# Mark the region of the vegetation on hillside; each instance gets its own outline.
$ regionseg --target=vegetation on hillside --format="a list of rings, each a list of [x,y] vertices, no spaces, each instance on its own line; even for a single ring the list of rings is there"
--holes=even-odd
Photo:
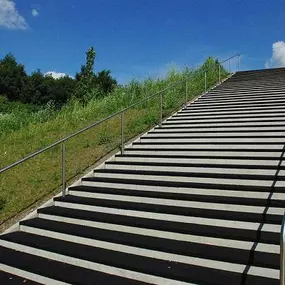
[[[102,80],[98,80],[99,74],[94,74],[93,67],[95,56],[94,50],[90,49],[87,54],[87,62],[76,76],[76,89],[70,98],[60,109],[51,101],[46,105],[31,104],[27,105],[16,101],[9,101],[7,95],[0,99],[0,138],[0,168],[10,164],[27,155],[89,124],[107,116],[164,89],[179,80],[188,79],[188,101],[204,91],[204,72],[207,68],[208,88],[218,82],[218,68],[219,62],[210,57],[199,69],[175,69],[170,71],[165,78],[147,79],[140,82],[135,80],[124,86],[118,85],[111,79],[109,71],[103,71]],[[50,194],[56,192],[61,184],[61,166],[60,147],[58,146],[0,175],[0,224]],[[111,120],[84,133],[68,141],[66,145],[67,155],[67,179],[72,179],[109,152],[119,147],[120,143],[120,115]],[[159,120],[159,96],[128,110],[125,115],[125,138],[128,140],[157,124]],[[163,118],[182,107],[186,99],[186,89],[185,82],[171,88],[163,93]],[[222,68],[222,79],[228,73]],[[113,86],[109,90],[106,86]]]

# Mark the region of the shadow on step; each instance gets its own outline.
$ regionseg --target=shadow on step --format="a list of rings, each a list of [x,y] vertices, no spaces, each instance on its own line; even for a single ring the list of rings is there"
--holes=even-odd
[[[285,144],[284,144],[279,161],[278,166],[277,164],[276,172],[274,176],[273,182],[271,186],[271,191],[267,199],[267,202],[264,210],[262,216],[262,221],[259,226],[257,230],[256,240],[253,245],[250,251],[250,254],[248,262],[243,274],[241,285],[243,285],[247,284],[248,273],[250,269],[250,268],[253,264],[256,248],[258,244],[260,241],[261,232],[262,228],[264,225],[266,220],[266,216],[268,211],[271,204],[271,200],[274,193],[276,183],[278,179],[278,176],[280,171],[280,167],[282,163],[284,157],[285,149]]]

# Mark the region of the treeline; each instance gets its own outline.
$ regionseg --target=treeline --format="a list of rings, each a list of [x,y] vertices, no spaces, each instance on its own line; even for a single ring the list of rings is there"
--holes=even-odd
[[[76,98],[84,103],[92,97],[102,97],[111,92],[116,87],[117,83],[115,79],[111,75],[111,70],[103,70],[97,73],[94,72],[94,65],[96,54],[92,46],[86,53],[86,63],[81,68],[74,78],[67,76],[57,79],[54,78],[50,75],[44,75],[39,69],[30,75],[26,73],[24,65],[17,62],[15,57],[11,54],[7,54],[4,58],[0,60],[0,102],[6,101],[11,102],[18,101],[26,104],[41,105],[46,105],[47,103],[52,101],[56,106],[60,107],[72,98]]]

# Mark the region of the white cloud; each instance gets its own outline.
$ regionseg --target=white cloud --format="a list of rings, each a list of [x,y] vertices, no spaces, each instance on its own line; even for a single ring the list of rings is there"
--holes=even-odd
[[[65,73],[61,73],[54,71],[49,71],[44,74],[46,76],[51,76],[55,79],[57,79],[67,76],[72,78],[71,76]]]
[[[39,11],[36,9],[32,9],[32,14],[35,18],[36,17],[39,15]]]
[[[11,29],[20,29],[24,30],[28,28],[28,23],[27,25],[26,21],[23,16],[20,15],[16,8],[15,2],[11,0],[0,0],[0,26],[2,26]]]
[[[267,68],[276,67],[285,67],[285,42],[283,41],[278,41],[274,43],[273,42],[272,51],[273,51],[272,56],[265,64],[266,69]]]

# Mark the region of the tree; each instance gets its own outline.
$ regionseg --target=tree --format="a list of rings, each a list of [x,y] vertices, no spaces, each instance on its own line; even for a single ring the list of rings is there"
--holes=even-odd
[[[111,71],[109,70],[103,70],[99,72],[98,73],[95,77],[95,84],[106,94],[111,92],[116,87],[117,83],[117,82],[111,75]]]
[[[4,95],[11,101],[13,101],[20,100],[23,95],[22,90],[25,85],[27,81],[27,75],[25,71],[24,66],[20,64],[18,64],[15,58],[12,54],[8,54],[1,60],[0,61],[0,94]]]
[[[94,64],[96,55],[95,51],[93,47],[91,47],[86,53],[86,64],[81,66],[81,70],[80,72],[76,74],[76,79],[79,83],[78,89],[78,93],[79,97],[83,97],[86,93],[90,92],[94,84],[94,80],[95,76],[94,71]]]

